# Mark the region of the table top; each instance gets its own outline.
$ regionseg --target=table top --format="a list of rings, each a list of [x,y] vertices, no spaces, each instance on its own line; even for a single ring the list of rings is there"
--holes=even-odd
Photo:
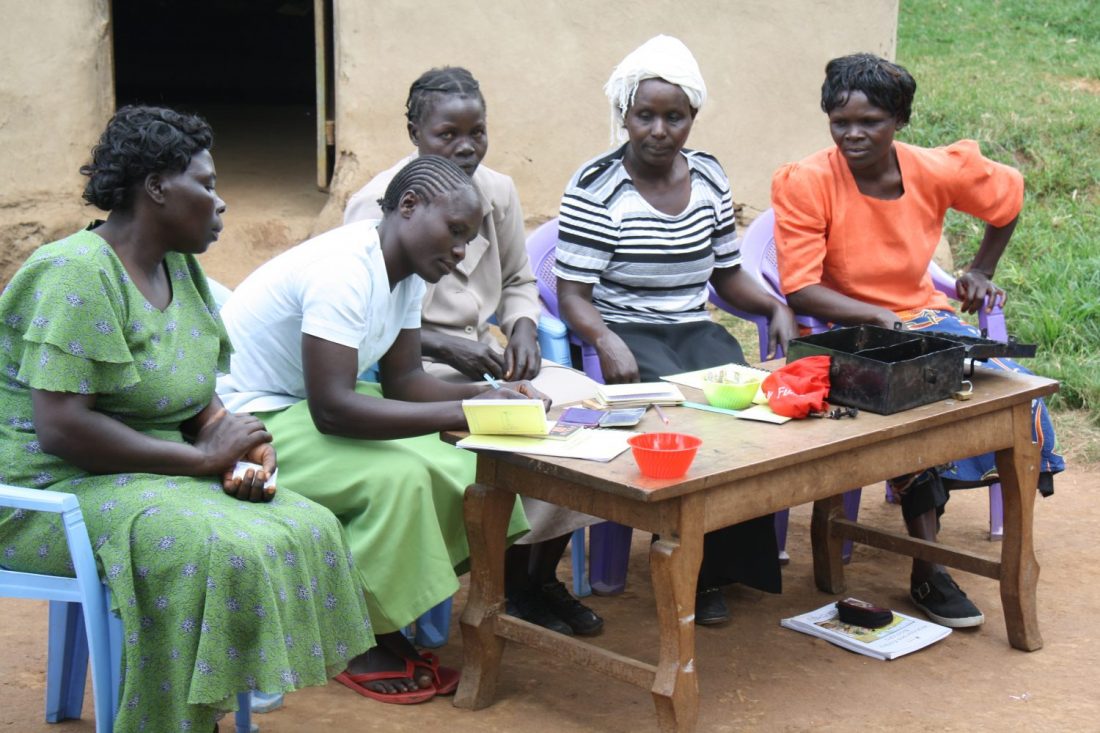
[[[641,475],[629,450],[607,463],[565,458],[493,452],[495,460],[531,469],[543,474],[647,503],[662,501],[770,471],[779,467],[800,463],[1011,407],[1057,391],[1059,382],[1042,377],[978,368],[970,379],[975,388],[969,400],[942,400],[891,415],[878,415],[861,410],[857,418],[792,420],[782,425],[749,420],[683,407],[662,407],[671,423],[665,426],[654,412],[649,411],[637,429],[643,432],[683,432],[701,437],[703,442],[687,474],[679,479],[654,479]],[[465,436],[466,432],[450,431],[441,434],[442,439],[453,444]],[[687,400],[705,402],[700,390],[683,388]],[[1007,446],[1012,436],[1005,436]]]

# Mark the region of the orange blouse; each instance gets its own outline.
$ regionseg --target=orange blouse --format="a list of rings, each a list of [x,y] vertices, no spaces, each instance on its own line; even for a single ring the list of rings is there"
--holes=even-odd
[[[927,149],[894,141],[904,192],[897,200],[880,200],[861,193],[839,149],[834,146],[776,170],[772,183],[772,203],[775,213],[775,241],[782,291],[787,294],[817,283],[852,298],[899,312],[925,308],[950,309],[947,297],[934,288],[927,270],[942,232],[945,213],[949,207],[972,215],[994,226],[1005,226],[1019,214],[1023,203],[1023,179],[1018,170],[983,157],[976,141],[964,140],[946,147]]]

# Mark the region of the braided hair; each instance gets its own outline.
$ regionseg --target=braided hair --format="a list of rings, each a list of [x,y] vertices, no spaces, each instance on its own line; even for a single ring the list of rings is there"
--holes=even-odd
[[[384,196],[377,201],[384,215],[396,210],[405,192],[412,192],[422,200],[430,202],[438,195],[467,188],[474,188],[471,178],[459,167],[447,158],[435,155],[422,155],[415,158],[398,171],[387,187]]]
[[[149,174],[166,172],[181,173],[187,169],[193,156],[201,151],[210,149],[213,143],[213,133],[207,122],[200,116],[180,113],[168,108],[145,106],[125,106],[117,111],[109,122],[98,143],[93,149],[91,162],[80,167],[80,174],[89,177],[83,195],[85,201],[105,211],[128,208],[132,205],[134,191]]]
[[[438,94],[447,94],[468,97],[476,97],[485,110],[485,101],[478,82],[467,69],[460,67],[448,67],[434,68],[421,75],[410,87],[406,105],[406,116],[408,123],[419,124],[427,115]]]
[[[909,123],[916,86],[915,80],[905,68],[872,54],[862,53],[832,59],[826,66],[826,77],[821,89],[821,109],[827,113],[847,104],[851,92],[862,92],[871,104],[889,113],[901,126]]]

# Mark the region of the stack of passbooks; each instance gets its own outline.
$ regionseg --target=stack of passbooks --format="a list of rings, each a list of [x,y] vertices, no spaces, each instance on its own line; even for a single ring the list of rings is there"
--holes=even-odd
[[[950,628],[893,611],[893,620],[885,626],[872,629],[841,622],[835,602],[818,609],[793,617],[780,620],[781,626],[814,636],[849,650],[882,660],[891,660],[935,643],[951,633]]]
[[[636,433],[628,431],[593,428],[549,422],[542,400],[508,400],[474,399],[463,401],[463,408],[471,434],[456,443],[460,447],[473,450],[490,450],[583,459],[604,462],[610,461],[628,448],[627,438]]]
[[[635,383],[607,385],[607,384],[598,385],[595,402],[601,407],[625,408],[632,407],[644,407],[652,405],[678,405],[685,401],[684,395],[676,385],[669,382],[643,382]]]

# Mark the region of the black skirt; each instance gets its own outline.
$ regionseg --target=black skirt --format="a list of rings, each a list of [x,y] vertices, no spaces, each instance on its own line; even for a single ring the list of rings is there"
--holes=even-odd
[[[641,381],[657,381],[661,376],[735,363],[745,364],[743,352],[737,340],[718,324],[708,320],[681,324],[607,324],[630,348],[638,364]],[[739,582],[770,593],[781,593],[781,577],[773,513],[708,533],[704,537],[704,554],[698,581],[699,591]]]

